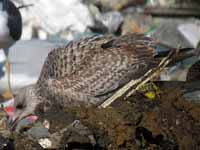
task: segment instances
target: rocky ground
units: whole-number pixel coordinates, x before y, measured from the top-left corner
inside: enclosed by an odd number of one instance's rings
[[[137,150],[141,149],[148,150],[146,149],[152,150],[156,149],[161,150],[195,150],[199,148],[200,139],[199,135],[200,131],[200,104],[187,101],[183,96],[183,90],[187,89],[188,85],[184,83],[169,83],[164,82],[156,84],[163,90],[160,95],[155,101],[150,101],[140,94],[137,94],[129,98],[128,100],[120,99],[115,102],[109,107],[105,109],[89,108],[91,109],[81,108],[62,108],[59,106],[55,105],[45,113],[42,110],[42,105],[36,110],[40,118],[38,122],[44,122],[45,119],[50,124],[48,140],[52,142],[52,147],[58,149],[124,149]],[[35,136],[39,133],[35,133],[34,138],[30,133],[28,128],[24,128],[21,132],[24,134],[14,134],[10,140],[2,138],[0,142],[8,144],[4,148],[12,147],[15,149],[43,149],[44,145],[39,142]]]

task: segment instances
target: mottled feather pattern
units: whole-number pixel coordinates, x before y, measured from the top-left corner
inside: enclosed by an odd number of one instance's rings
[[[93,37],[87,38],[79,41],[77,42],[70,42],[67,46],[56,49],[55,49],[49,53],[47,58],[44,64],[43,68],[45,68],[42,71],[39,79],[38,82],[43,81],[43,77],[44,79],[49,78],[58,78],[63,77],[68,74],[72,74],[81,63],[81,60],[93,53],[93,50],[98,50],[98,46],[99,48],[103,43],[108,42],[105,40],[108,40],[113,37],[109,36],[105,39],[97,36],[95,36]]]
[[[47,97],[47,99],[55,99],[64,104],[73,104],[78,105],[82,102],[86,103],[89,105],[101,102],[117,89],[119,88],[132,79],[135,79],[142,75],[159,62],[159,59],[154,59],[155,52],[154,45],[156,44],[152,39],[139,34],[131,34],[119,37],[115,37],[110,35],[106,36],[96,36],[84,39],[77,42],[71,42],[65,47],[56,49],[49,53],[37,84],[39,85],[42,96]]]

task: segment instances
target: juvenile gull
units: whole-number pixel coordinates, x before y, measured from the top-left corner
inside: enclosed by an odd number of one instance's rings
[[[84,39],[77,42],[71,42],[65,47],[56,49],[50,52],[45,62],[37,83],[22,89],[16,97],[15,102],[15,110],[13,120],[14,124],[23,118],[27,116],[35,113],[36,106],[42,102],[47,101],[52,104],[57,103],[64,107],[67,106],[79,106],[83,105],[87,107],[100,104],[117,90],[132,79],[136,79],[145,74],[150,69],[151,69],[160,63],[162,57],[166,56],[170,50],[169,48],[158,43],[150,38],[140,34],[131,34],[117,37],[111,35],[97,36]],[[188,55],[190,51],[182,50],[181,54]],[[163,51],[159,52],[160,48]]]

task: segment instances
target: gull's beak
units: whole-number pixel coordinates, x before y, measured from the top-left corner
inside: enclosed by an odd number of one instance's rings
[[[14,115],[9,117],[8,121],[8,125],[12,132],[13,131],[14,131],[19,122],[23,119],[26,118],[27,114],[26,116],[22,114],[24,113],[20,112],[22,113],[16,112],[14,110]]]
[[[21,119],[22,118],[18,116],[18,117],[14,115],[13,117],[9,117],[8,121],[8,125],[11,131],[14,131],[18,123]]]
[[[21,121],[26,118],[26,119],[30,120],[28,122],[31,124],[35,122],[38,118],[37,116],[31,113],[29,114],[23,113],[19,115],[15,115],[10,119],[9,120],[9,127],[11,131],[15,131],[16,128],[20,121]],[[22,127],[23,129],[23,126]]]

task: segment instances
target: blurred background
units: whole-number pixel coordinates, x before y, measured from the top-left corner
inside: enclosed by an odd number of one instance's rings
[[[13,90],[18,89],[26,85],[31,84],[36,82],[46,56],[53,49],[62,45],[66,45],[70,40],[77,40],[89,36],[108,33],[117,35],[121,35],[129,33],[143,33],[154,38],[163,43],[175,48],[184,47],[188,47],[197,48],[200,40],[200,0],[11,0],[18,6],[31,4],[32,6],[21,9],[20,10],[23,20],[23,33],[20,41],[13,45],[9,54],[11,62],[11,84]],[[182,70],[188,68],[198,60],[196,59],[190,59],[183,63],[178,65],[167,72],[165,72],[160,76],[164,80],[185,80],[185,75]],[[0,91],[3,92],[6,86],[5,68],[2,66],[0,82]],[[0,55],[0,61],[4,63],[3,51]],[[177,76],[177,72],[181,74],[181,76]]]
[[[119,35],[131,32],[138,32],[152,35],[169,45],[177,47],[177,41],[182,46],[191,46],[195,47],[197,45],[196,40],[192,37],[188,38],[187,31],[191,35],[195,34],[200,36],[198,33],[192,30],[198,30],[199,21],[197,17],[200,17],[200,1],[196,0],[66,0],[13,0],[17,6],[32,4],[30,7],[21,9],[23,20],[23,31],[22,40],[29,40],[34,38],[38,38],[44,40],[63,41],[76,39],[80,36],[86,36],[92,34],[100,34],[111,33]],[[163,32],[165,32],[165,36],[161,37]]]

